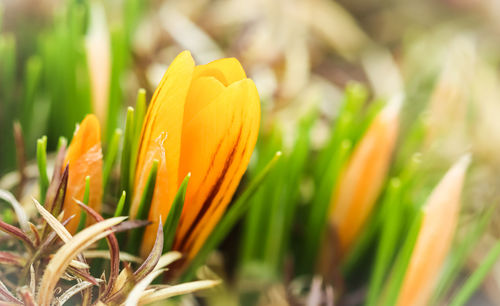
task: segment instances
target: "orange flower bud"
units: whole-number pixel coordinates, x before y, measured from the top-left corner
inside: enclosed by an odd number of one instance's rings
[[[377,115],[356,147],[339,178],[337,187],[332,197],[332,210],[330,219],[337,231],[341,254],[345,254],[351,246],[368,218],[379,195],[389,168],[389,164],[396,141],[398,132],[400,103],[398,101],[390,104]]]
[[[99,121],[95,115],[87,115],[77,128],[66,154],[64,165],[69,165],[68,185],[63,206],[65,219],[75,214],[75,216],[66,226],[71,233],[75,233],[80,219],[81,210],[75,202],[74,199],[82,201],[85,189],[85,177],[90,176],[90,196],[88,205],[98,212],[101,208],[102,191],[102,156]]]
[[[470,156],[465,156],[456,163],[444,176],[428,198],[426,203],[423,207],[423,218],[420,229],[405,276],[398,299],[397,305],[427,305],[429,299],[431,295],[453,240],[454,234],[457,226],[460,208],[460,198],[466,171],[470,160]]]
[[[149,251],[154,243],[159,215],[166,220],[174,197],[182,181],[187,174],[191,173],[183,210],[174,242],[174,248],[187,254],[189,259],[195,255],[224,213],[247,167],[257,139],[260,120],[260,105],[258,93],[253,81],[247,78],[239,62],[233,58],[221,59],[205,65],[196,66],[189,52],[184,51],[173,61],[155,92],[144,121],[138,158],[131,212],[132,217],[136,216],[142,192],[154,158],[159,161],[157,180],[148,219],[155,224],[146,228],[141,251],[143,255]]]

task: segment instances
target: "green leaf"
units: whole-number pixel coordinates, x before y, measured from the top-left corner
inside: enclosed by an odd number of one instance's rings
[[[66,149],[67,147],[67,138],[66,138],[62,136],[60,136],[58,140],[58,143],[56,152],[57,152],[64,146]]]
[[[193,259],[181,278],[181,281],[185,281],[193,278],[197,268],[203,264],[208,256],[227,235],[236,223],[248,209],[251,202],[249,200],[255,193],[261,185],[262,182],[277,163],[281,156],[281,152],[277,152],[272,159],[256,177],[252,180],[248,186],[238,198],[234,202],[217,225],[203,245],[200,250]]]
[[[119,144],[122,133],[121,129],[116,129],[114,133],[110,143],[107,149],[107,153],[104,159],[103,174],[102,178],[103,184],[103,189],[105,192],[109,181],[110,174],[112,170],[118,151]]]
[[[126,196],[126,192],[124,191],[122,191],[122,194],[118,202],[117,206],[115,210],[114,217],[123,216],[124,211],[124,207]]]
[[[146,91],[142,88],[138,91],[134,117],[134,125],[132,135],[131,144],[130,163],[129,186],[130,190],[133,188],[135,176],[137,157],[139,149],[142,126],[145,115],[146,107]]]
[[[135,219],[140,220],[147,220],[149,213],[154,193],[158,168],[159,161],[155,159],[152,164],[147,181],[143,190],[138,210]],[[144,228],[138,228],[131,231],[130,235],[127,242],[127,249],[129,253],[134,254],[138,254],[138,249],[144,232]]]
[[[174,241],[176,231],[181,215],[183,209],[186,191],[191,174],[190,172],[183,181],[180,186],[178,190],[174,199],[164,226],[163,230],[164,238],[163,253],[170,251]]]
[[[88,205],[89,201],[90,191],[90,176],[86,176],[85,179],[85,186],[83,198],[82,203],[86,205]],[[78,223],[77,232],[78,232],[84,229],[85,228],[87,213],[83,210],[82,209],[80,216],[79,225]]]
[[[33,56],[28,59],[26,64],[25,71],[25,78],[24,83],[22,111],[22,122],[23,128],[26,132],[27,139],[31,140],[34,133],[32,124],[35,107],[35,101],[37,97],[37,92],[39,85],[41,76],[42,68],[42,62],[39,56]]]
[[[480,238],[487,228],[494,214],[495,209],[497,208],[496,205],[491,205],[478,219],[471,230],[470,230],[459,245],[455,246],[450,254],[440,278],[439,282],[434,293],[435,293],[433,300],[438,301],[445,296],[445,295],[457,279],[459,274],[466,262],[467,257],[473,249],[475,245],[479,242]]]
[[[321,181],[317,191],[314,195],[311,205],[311,209],[307,221],[304,245],[302,248],[302,255],[299,264],[299,273],[310,273],[314,267],[321,243],[327,222],[332,193],[342,168],[346,161],[351,151],[352,144],[350,140],[345,139],[341,143],[339,148],[333,156],[325,172],[325,177]]]
[[[465,305],[466,303],[481,284],[486,276],[490,273],[494,265],[497,261],[500,256],[500,241],[494,245],[480,265],[468,279],[455,296],[449,306],[458,306]]]
[[[40,199],[41,203],[45,203],[45,199],[47,190],[49,185],[49,180],[47,172],[46,152],[47,142],[47,136],[44,136],[37,140],[37,161],[39,176]]]
[[[127,110],[126,126],[125,129],[121,158],[120,179],[120,188],[121,189],[131,196],[132,192],[129,187],[130,175],[130,160],[131,154],[133,133],[134,123],[134,110],[131,106]],[[130,196],[126,198],[125,204],[124,211],[128,212],[130,208]]]
[[[130,63],[130,50],[127,45],[126,38],[124,33],[123,26],[115,25],[110,26],[111,56],[111,71],[109,93],[108,111],[106,123],[106,128],[107,134],[105,138],[107,140],[111,138],[111,133],[118,125],[118,119],[123,107],[124,96],[123,79],[124,73]]]
[[[269,214],[266,209],[272,195],[277,191],[272,185],[267,183],[272,178],[269,174],[266,179],[262,183],[262,185],[256,192],[249,201],[251,202],[249,210],[245,217],[244,228],[241,247],[241,266],[245,266],[249,262],[256,259],[262,259],[264,251],[262,247],[262,242],[261,238],[267,235],[266,229],[263,224],[269,224]],[[279,126],[274,125],[272,129],[267,133],[260,135],[256,148],[257,161],[248,172],[249,181],[253,180],[255,175],[260,173],[266,166],[269,160],[283,147],[282,140],[283,136]]]
[[[401,230],[401,222],[404,216],[403,217],[402,205],[400,196],[401,190],[401,181],[397,178],[390,179],[390,181],[386,198],[382,205],[384,219],[380,238],[376,253],[375,262],[368,289],[367,299],[365,305],[375,306],[381,290],[385,276],[389,268],[395,254],[398,240],[398,237]]]
[[[270,196],[265,197],[269,199],[273,198],[275,201],[267,201],[263,200],[265,207],[264,213],[268,218],[268,227],[261,222],[256,226],[264,227],[265,232],[263,237],[256,236],[258,249],[264,247],[263,253],[265,263],[270,269],[274,276],[278,278],[282,276],[283,267],[291,235],[294,218],[300,194],[298,186],[300,186],[301,180],[304,175],[310,151],[310,132],[317,118],[317,112],[314,110],[302,118],[299,124],[297,135],[292,151],[281,159],[268,177],[266,187],[271,192]]]
[[[399,296],[400,291],[413,251],[415,245],[418,238],[423,217],[423,210],[418,210],[412,221],[405,241],[398,255],[384,290],[379,300],[378,305],[395,305],[396,302]]]

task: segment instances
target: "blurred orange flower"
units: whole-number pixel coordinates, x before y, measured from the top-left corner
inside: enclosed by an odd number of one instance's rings
[[[74,199],[82,201],[85,189],[85,177],[90,176],[90,196],[88,205],[95,210],[100,212],[102,195],[102,157],[100,128],[98,120],[96,116],[91,114],[86,116],[76,130],[65,156],[64,165],[69,165],[68,185],[63,206],[64,213],[66,218],[74,214],[75,216],[66,226],[71,233],[75,233],[79,223],[81,210],[75,202]]]
[[[234,58],[221,59],[205,65],[196,66],[189,51],[184,51],[176,57],[163,77],[154,94],[143,124],[140,147],[138,156],[131,212],[132,217],[136,216],[142,192],[154,159],[159,161],[156,184],[148,219],[154,224],[146,228],[141,249],[141,255],[147,254],[154,243],[159,216],[165,221],[179,186],[186,175],[192,173],[187,189],[184,207],[174,241],[174,249],[186,253],[189,259],[197,252],[222,216],[234,193],[247,167],[258,136],[260,120],[260,103],[257,90],[252,80],[248,79],[240,63]]]
[[[399,295],[397,305],[427,305],[452,242],[458,221],[460,206],[460,198],[466,171],[470,161],[470,156],[465,156],[454,165],[445,175],[431,194],[423,208],[424,214],[419,233]]]
[[[384,108],[375,118],[356,147],[339,178],[337,188],[333,194],[331,203],[332,207],[330,219],[337,231],[341,254],[345,255],[358,235],[369,216],[382,188],[388,171],[391,158],[397,138],[399,125],[399,102],[393,102]]]

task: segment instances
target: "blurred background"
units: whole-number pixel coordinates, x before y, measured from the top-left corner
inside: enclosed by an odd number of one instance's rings
[[[413,133],[416,122],[423,122],[422,149],[426,154],[426,171],[439,173],[465,152],[471,152],[475,161],[465,191],[461,228],[466,228],[470,217],[499,201],[500,189],[500,30],[500,0],[273,0],[190,0],[168,1],[110,0],[106,1],[62,0],[0,0],[0,178],[0,187],[7,188],[18,179],[15,170],[22,159],[15,151],[14,122],[21,123],[27,174],[36,173],[33,163],[37,138],[48,134],[49,149],[55,149],[59,135],[71,137],[75,126],[88,112],[95,112],[101,121],[105,139],[109,140],[116,127],[123,127],[126,107],[134,104],[137,90],[145,87],[149,98],[172,59],[182,50],[189,49],[199,65],[226,56],[238,57],[249,76],[257,84],[263,107],[263,133],[278,124],[283,131],[283,148],[290,146],[300,119],[314,107],[320,107],[319,119],[311,129],[312,147],[321,147],[327,139],[331,120],[336,115],[346,84],[356,81],[366,85],[373,99],[389,99],[397,95],[404,95],[401,139]],[[466,265],[474,268],[500,233],[500,223],[493,218],[492,224]],[[500,302],[500,264],[485,282],[483,299]],[[303,191],[307,197],[307,183]]]

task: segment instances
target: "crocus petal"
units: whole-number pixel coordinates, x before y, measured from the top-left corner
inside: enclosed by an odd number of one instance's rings
[[[235,82],[245,79],[246,77],[245,71],[238,60],[234,58],[224,58],[209,63],[205,65],[200,65],[195,68],[194,79],[205,76],[210,76],[214,77],[220,81],[226,87]]]
[[[225,87],[219,80],[212,76],[205,76],[193,79],[185,105],[184,114],[184,122],[189,122],[196,114],[210,103],[214,101],[216,97],[222,93]]]
[[[438,185],[432,192],[423,208],[424,215],[419,233],[399,295],[397,305],[426,305],[438,278],[442,266],[450,248],[457,225],[460,207],[460,198],[466,171],[470,160],[470,156],[465,156],[460,160],[447,172]]]
[[[183,129],[181,157],[180,178],[191,172],[191,177],[187,190],[185,205],[176,236],[175,249],[188,252],[188,257],[192,257],[196,253],[219,220],[231,199],[241,178],[247,167],[257,138],[260,119],[260,107],[258,94],[254,84],[250,79],[245,79],[232,84],[211,103],[202,110],[191,120],[185,123]]]
[[[73,199],[82,200],[85,188],[85,178],[90,175],[90,195],[88,205],[98,212],[101,208],[102,188],[102,154],[100,136],[100,128],[98,120],[95,115],[87,115],[82,122],[75,133],[69,147],[65,158],[64,165],[69,165],[69,170],[68,185],[63,206],[66,218],[74,214],[75,216],[66,226],[71,233],[75,232],[79,222],[81,210],[74,201]]]
[[[146,228],[143,245],[150,249],[154,243],[159,215],[165,220],[178,187],[178,172],[181,143],[181,133],[185,101],[188,93],[194,68],[194,61],[189,51],[184,51],[176,57],[163,77],[154,94],[146,115],[141,135],[141,142],[138,157],[133,199],[131,209],[131,217],[135,218],[144,186],[146,182],[152,161],[157,158],[160,162],[159,172],[150,211],[149,218],[154,224]],[[151,150],[151,146],[161,140],[162,150]]]
[[[399,102],[393,102],[377,115],[355,149],[340,178],[338,186],[332,197],[333,210],[331,216],[331,221],[337,230],[341,254],[345,254],[359,233],[369,216],[380,192],[388,169],[390,160],[397,137],[399,117]]]

